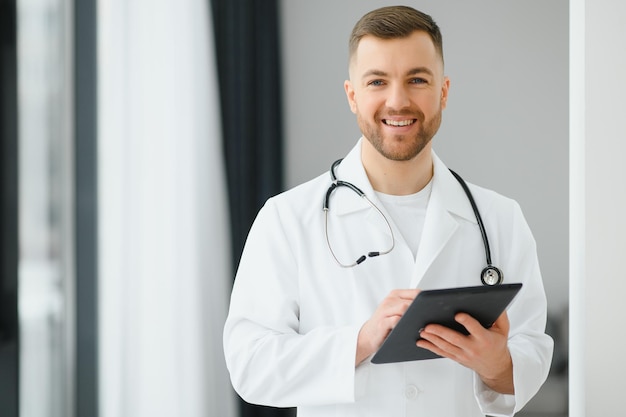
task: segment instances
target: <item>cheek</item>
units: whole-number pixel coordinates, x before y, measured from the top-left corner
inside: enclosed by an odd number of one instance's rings
[[[374,116],[379,107],[378,103],[370,97],[366,97],[360,96],[359,100],[353,100],[352,108],[354,113],[359,113],[362,117],[369,118]]]
[[[445,102],[440,95],[432,94],[424,97],[420,97],[420,100],[416,103],[421,110],[425,113],[429,113],[431,114],[439,112],[445,106]]]

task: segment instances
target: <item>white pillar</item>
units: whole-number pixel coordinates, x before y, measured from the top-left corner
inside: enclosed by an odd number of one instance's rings
[[[626,281],[624,262],[626,255],[626,162],[624,158],[626,151],[626,56],[623,45],[626,40],[626,4],[618,1],[604,0],[570,0],[570,268],[570,417],[622,414],[623,376],[626,372],[626,362],[622,357],[626,344],[623,328]]]

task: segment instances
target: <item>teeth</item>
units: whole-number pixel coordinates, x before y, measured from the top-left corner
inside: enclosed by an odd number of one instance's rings
[[[391,120],[385,119],[384,121],[386,125],[394,126],[398,127],[405,126],[412,124],[414,121],[413,119],[398,121]]]

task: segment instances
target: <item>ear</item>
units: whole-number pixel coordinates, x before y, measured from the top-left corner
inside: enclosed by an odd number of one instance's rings
[[[447,105],[448,94],[450,86],[450,79],[446,76],[445,76],[443,81],[441,93],[441,109],[445,109]]]
[[[352,112],[356,114],[357,108],[355,98],[355,91],[352,84],[350,80],[346,80],[344,83],[344,90],[345,90],[349,105]]]

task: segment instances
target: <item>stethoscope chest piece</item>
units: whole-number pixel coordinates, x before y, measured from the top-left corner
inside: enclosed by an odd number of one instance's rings
[[[503,280],[503,275],[501,271],[496,266],[489,265],[482,270],[481,275],[481,280],[484,285],[492,286],[501,284]]]

